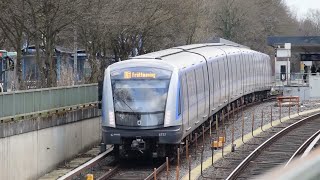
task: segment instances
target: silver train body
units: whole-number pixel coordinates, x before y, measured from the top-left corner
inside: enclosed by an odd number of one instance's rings
[[[142,152],[147,151],[163,156],[171,151],[172,146],[180,144],[182,140],[221,109],[232,102],[246,95],[270,90],[272,79],[271,61],[268,55],[248,49],[243,47],[223,44],[197,44],[173,48],[138,56],[131,60],[119,62],[111,65],[105,70],[102,103],[102,131],[105,144],[113,144],[124,151],[135,150]]]

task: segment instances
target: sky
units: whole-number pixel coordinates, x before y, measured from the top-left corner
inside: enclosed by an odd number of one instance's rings
[[[289,7],[293,13],[297,14],[297,16],[300,20],[300,18],[304,18],[306,14],[310,8],[315,9],[319,9],[320,11],[320,0],[285,0],[286,3]]]

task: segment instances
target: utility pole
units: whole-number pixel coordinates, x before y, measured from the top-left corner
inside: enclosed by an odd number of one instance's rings
[[[73,70],[74,68],[73,74],[74,72],[74,85],[76,85],[78,80],[77,65],[77,31],[75,26],[74,28],[74,66]]]

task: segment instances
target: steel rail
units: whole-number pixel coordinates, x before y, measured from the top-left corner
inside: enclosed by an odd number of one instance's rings
[[[259,155],[261,151],[270,145],[277,140],[282,137],[288,132],[289,132],[297,127],[298,127],[305,122],[310,120],[320,115],[320,113],[316,113],[316,114],[311,115],[298,121],[283,129],[274,135],[263,143],[258,147],[243,160],[232,172],[226,179],[227,180],[232,180],[236,179],[243,170],[248,166],[251,161]]]
[[[157,168],[155,172],[153,172],[146,178],[143,180],[152,180],[153,179],[155,174],[154,173],[156,173],[156,175],[157,175],[162,172],[164,171],[164,170],[167,166],[167,162],[164,162],[162,165]],[[173,158],[172,158],[168,161],[171,162],[175,159]]]
[[[116,165],[114,168],[109,171],[105,173],[96,180],[103,180],[108,179],[118,172],[120,169],[120,165]]]
[[[111,147],[104,152],[80,166],[73,170],[63,176],[57,179],[60,180],[71,179],[85,170],[93,166],[99,162],[107,156],[113,151],[113,147]]]
[[[308,138],[299,148],[291,157],[286,164],[285,167],[289,165],[292,161],[295,158],[300,155],[304,152],[306,151],[306,150],[311,144],[315,139],[316,138],[318,137],[318,141],[320,137],[319,134],[320,134],[320,130],[318,131]]]
[[[304,152],[302,156],[300,157],[302,158],[308,155],[314,147],[318,142],[320,138],[320,133],[319,133],[310,144]]]

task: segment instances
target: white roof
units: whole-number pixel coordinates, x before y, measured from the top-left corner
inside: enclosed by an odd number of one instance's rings
[[[163,65],[163,67],[169,67],[181,69],[198,64],[205,63],[205,59],[210,60],[230,54],[244,53],[242,52],[251,53],[256,52],[247,48],[242,47],[233,45],[229,45],[218,43],[209,43],[207,44],[196,44],[177,47],[150,53],[138,56],[131,58],[131,60],[113,64],[113,67],[120,65],[121,67],[136,66],[143,64],[143,66],[150,65],[156,66],[158,67]]]

